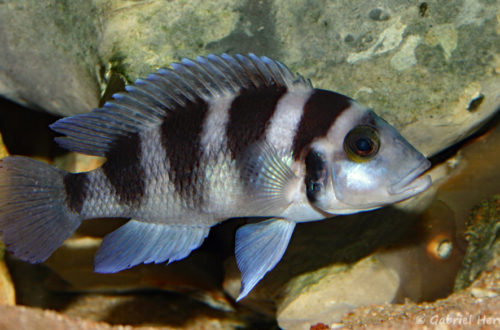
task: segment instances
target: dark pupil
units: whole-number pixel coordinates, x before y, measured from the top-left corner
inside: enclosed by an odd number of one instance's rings
[[[355,141],[355,145],[357,150],[360,151],[360,154],[364,155],[372,151],[373,145],[371,140],[365,137],[361,137],[363,138],[360,138]]]

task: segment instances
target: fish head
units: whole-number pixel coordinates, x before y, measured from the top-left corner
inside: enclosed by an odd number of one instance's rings
[[[306,194],[311,205],[320,211],[329,214],[347,214],[374,209],[406,199],[420,193],[429,187],[431,183],[430,175],[422,175],[430,166],[430,162],[418,151],[392,126],[372,111],[353,101],[351,107],[338,118],[326,136],[313,142],[304,159],[306,168],[305,183]]]

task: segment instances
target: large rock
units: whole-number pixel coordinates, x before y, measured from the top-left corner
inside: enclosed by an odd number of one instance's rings
[[[423,2],[410,5],[405,1],[359,1],[353,6],[351,2],[271,1],[161,1],[89,1],[83,2],[61,1],[10,0],[0,2],[0,94],[22,103],[42,108],[52,113],[68,115],[87,111],[98,104],[99,95],[105,91],[112,76],[117,73],[131,81],[181,58],[214,53],[254,52],[276,58],[310,78],[316,86],[336,90],[351,96],[372,107],[397,127],[426,154],[433,154],[468,134],[495,111],[499,104],[500,41],[498,22],[499,2],[474,0],[454,1],[443,6],[436,2]]]
[[[91,1],[62,1],[9,0],[0,2],[0,74],[0,94],[8,98],[27,106],[44,110],[54,114],[69,115],[87,111],[97,104],[100,94],[98,79],[101,59],[97,53],[102,20],[101,13]]]
[[[307,284],[302,279],[300,299],[292,299],[286,302],[283,307],[278,310],[278,321],[281,328],[288,329],[306,329],[319,322],[326,324],[332,324],[339,321],[343,316],[357,307],[373,304],[381,304],[391,302],[396,295],[400,282],[398,274],[386,267],[374,258],[367,258],[351,267],[340,265],[336,267],[330,267],[314,273],[305,275]]]
[[[64,316],[51,311],[43,311],[38,309],[23,307],[6,306],[0,305],[0,312],[2,316],[0,319],[0,328],[9,330],[14,329],[46,329],[61,330],[70,328],[82,330],[87,329],[114,329],[110,325],[102,323],[88,321],[84,321]],[[122,329],[130,329],[133,327],[119,327]]]
[[[435,1],[410,3],[403,1],[377,1],[361,0],[354,6],[352,2],[333,2],[279,1],[276,6],[276,36],[283,44],[280,58],[294,69],[310,77],[315,85],[338,90],[370,106],[401,130],[424,154],[432,154],[457,141],[500,106],[500,65],[500,43],[498,15],[500,11],[500,3],[474,0],[453,1],[443,5]]]

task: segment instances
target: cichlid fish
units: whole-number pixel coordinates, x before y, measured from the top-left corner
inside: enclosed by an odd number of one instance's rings
[[[222,54],[183,60],[135,82],[102,107],[91,112],[61,119],[50,126],[53,130],[64,135],[55,139],[61,146],[69,150],[108,158],[102,167],[87,173],[69,173],[25,157],[13,156],[0,160],[0,231],[8,250],[19,259],[35,263],[44,261],[73,233],[84,219],[114,217],[130,218],[129,222],[105,236],[95,258],[95,272],[114,273],[142,263],[169,263],[184,258],[201,245],[212,226],[232,217],[262,217],[263,221],[242,226],[236,232],[235,255],[243,279],[238,300],[246,296],[265,274],[277,264],[285,252],[296,223],[318,220],[337,215],[370,210],[406,199],[425,190],[431,183],[430,176],[421,176],[430,166],[429,161],[403,138],[395,129],[369,109],[346,96],[330,91],[313,88],[309,81],[292,73],[283,64],[265,57]]]

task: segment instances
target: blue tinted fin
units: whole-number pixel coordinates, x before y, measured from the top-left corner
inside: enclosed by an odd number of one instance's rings
[[[70,211],[66,202],[67,198],[63,180],[65,172],[47,164],[26,157],[13,156],[0,159],[0,232],[8,251],[21,260],[36,263],[46,260],[66,239],[70,237],[80,224],[81,220],[77,214]]]
[[[113,95],[113,99],[105,103],[103,107],[95,109],[91,112],[61,119],[50,126],[55,131],[66,136],[56,138],[56,142],[68,150],[99,156],[106,156],[107,151],[122,137],[137,133],[149,128],[161,125],[165,118],[183,109],[187,103],[202,99],[209,101],[222,96],[236,94],[244,88],[259,88],[269,86],[283,86],[290,87],[299,84],[309,86],[307,81],[299,75],[292,74],[283,64],[265,57],[259,57],[252,54],[231,56],[224,54],[220,56],[210,55],[192,60],[184,59],[179,63],[171,63],[172,69],[161,69],[143,79],[136,80],[134,84],[126,86],[126,91]]]
[[[242,182],[246,185],[249,203],[253,203],[251,207],[257,208],[263,211],[272,211],[274,214],[288,207],[292,203],[288,199],[287,189],[290,183],[296,182],[298,178],[288,165],[291,161],[291,157],[280,157],[277,151],[265,141],[261,141],[252,145],[242,153],[243,157],[240,161]]]
[[[95,271],[99,273],[115,273],[142,263],[162,263],[168,261],[169,263],[187,257],[191,251],[199,247],[209,232],[209,227],[203,227],[175,225],[168,225],[153,223],[147,223],[134,220],[130,220],[129,222],[104,237],[103,241],[95,256]]]
[[[242,282],[240,292],[237,301],[245,297],[262,278],[268,272],[280,261],[287,247],[295,226],[295,222],[284,219],[273,218],[259,223],[245,225],[237,230],[236,234],[235,253],[237,263],[242,275]]]

